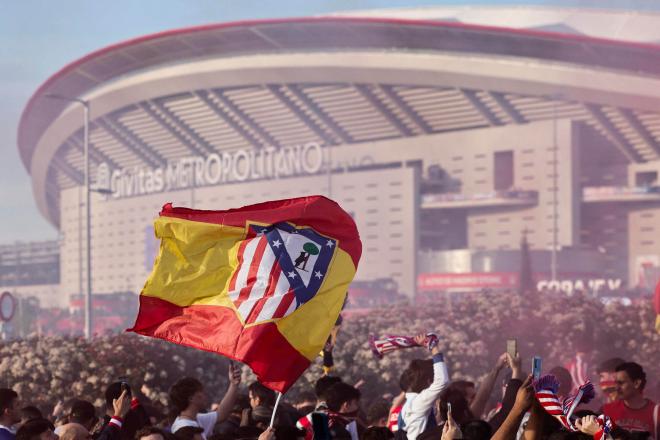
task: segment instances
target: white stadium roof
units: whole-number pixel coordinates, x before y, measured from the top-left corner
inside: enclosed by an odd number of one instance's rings
[[[529,122],[557,117],[582,121],[602,134],[630,163],[660,159],[660,46],[643,41],[643,27],[634,38],[632,26],[621,40],[603,39],[585,24],[602,14],[614,18],[614,13],[557,10],[578,33],[533,29],[534,24],[554,22],[551,11],[543,8],[431,8],[400,11],[365,11],[369,17],[343,16],[241,22],[180,29],[150,35],[104,48],[66,66],[45,82],[35,93],[24,110],[19,129],[19,152],[32,177],[35,198],[42,213],[54,224],[59,224],[59,191],[82,182],[82,120],[78,106],[45,97],[51,93],[88,100],[91,104],[91,156],[93,166],[104,161],[113,167],[158,166],[183,156],[225,151],[245,147],[283,146],[312,141],[328,146],[421,136],[449,131]],[[588,17],[581,26],[575,16]],[[536,10],[544,19],[531,19]],[[482,23],[490,15],[489,27]],[[660,35],[660,25],[652,29]]]

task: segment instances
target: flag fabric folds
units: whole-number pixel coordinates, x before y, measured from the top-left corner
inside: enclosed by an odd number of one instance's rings
[[[140,295],[140,309],[134,326],[129,331],[221,354],[247,364],[263,384],[276,391],[285,392],[305,370],[323,347],[339,315],[350,283],[355,275],[361,253],[361,244],[354,220],[336,203],[320,195],[262,203],[225,211],[206,211],[164,206],[154,224],[156,236],[162,240],[151,274]]]

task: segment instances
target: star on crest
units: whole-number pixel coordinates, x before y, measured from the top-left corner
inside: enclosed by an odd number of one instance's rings
[[[334,242],[333,244],[332,240],[328,240],[326,244],[326,246],[330,247],[331,249],[334,245]]]
[[[282,245],[282,244],[278,238],[277,240],[276,240],[272,243],[273,247],[278,248]]]
[[[295,279],[297,275],[294,271],[292,271],[288,273],[287,276],[292,279]]]
[[[324,276],[323,275],[320,271],[316,271],[314,274],[316,278],[320,279]]]

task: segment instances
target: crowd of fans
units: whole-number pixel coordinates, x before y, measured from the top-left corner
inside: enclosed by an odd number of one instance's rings
[[[482,440],[534,439],[575,440],[582,438],[632,440],[657,437],[653,401],[659,399],[660,336],[654,329],[655,314],[649,301],[624,305],[604,303],[583,295],[519,295],[512,293],[484,293],[433,301],[421,305],[401,304],[370,311],[345,312],[332,352],[334,367],[325,375],[319,359],[283,397],[270,430],[276,394],[259,384],[246,367],[240,368],[220,356],[130,334],[99,337],[92,340],[59,337],[31,338],[0,343],[0,440],[52,440],[56,435],[65,440],[188,440],[333,438],[360,439],[419,438]],[[597,398],[590,403],[578,407],[577,418],[566,428],[548,410],[529,377],[532,355],[543,358],[543,374],[552,373],[557,380],[556,395],[566,397],[588,378],[597,385]],[[395,351],[378,360],[368,346],[369,335],[411,335],[432,330],[439,335],[438,345]],[[517,339],[519,355],[506,354],[506,340]],[[602,414],[609,416],[614,426],[604,430]],[[420,345],[425,345],[423,336],[418,337]]]

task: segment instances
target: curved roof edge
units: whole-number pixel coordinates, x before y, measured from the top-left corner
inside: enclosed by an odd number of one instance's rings
[[[495,55],[533,57],[591,65],[595,60],[582,58],[586,49],[578,47],[586,43],[606,49],[623,51],[641,62],[645,60],[644,69],[660,75],[660,44],[629,42],[585,36],[544,31],[426,20],[413,20],[389,18],[320,16],[312,17],[239,21],[174,29],[138,37],[104,47],[66,65],[45,81],[30,98],[21,116],[18,129],[18,148],[23,163],[29,173],[34,147],[46,127],[67,107],[68,103],[58,100],[40,100],[47,93],[56,93],[79,98],[102,83],[131,72],[170,62],[221,54],[226,56],[289,51],[334,50],[345,49],[379,49],[446,50],[456,52],[477,52]],[[194,38],[207,32],[243,29],[251,35],[252,40],[231,40],[232,44],[222,48],[222,40],[215,40],[205,51],[195,47],[188,47],[173,54],[136,59],[121,51],[143,47],[159,40],[165,41],[189,36]],[[320,37],[336,36],[335,41],[309,37],[308,25],[342,27],[341,34],[326,33]],[[620,54],[601,59],[602,54],[596,54],[602,66],[631,70],[629,58],[620,59]],[[540,42],[558,44],[553,53],[530,52],[530,43]],[[475,41],[467,41],[464,47],[456,46],[456,42],[467,35],[477,37],[488,36],[476,47],[470,45]],[[117,54],[127,66],[123,70],[111,65],[109,56]],[[260,33],[275,30],[275,43],[272,35],[258,41],[255,31],[258,27]],[[445,33],[444,38],[429,40],[423,30]],[[90,68],[91,74],[74,78],[76,70]],[[397,26],[395,36],[384,33],[383,25],[387,28]],[[297,39],[291,37],[296,27],[301,34],[305,33],[306,38]],[[372,32],[371,39],[357,38],[359,32]],[[569,54],[560,49],[574,47],[575,53]],[[524,43],[516,47],[508,46],[515,40]],[[648,61],[649,55],[654,55],[659,59]],[[277,29],[284,26],[288,29],[278,33]],[[352,32],[344,32],[347,25]],[[37,117],[32,114],[41,109]],[[538,49],[548,51],[547,46]],[[393,47],[392,42],[400,44]],[[103,63],[109,66],[105,70]]]

